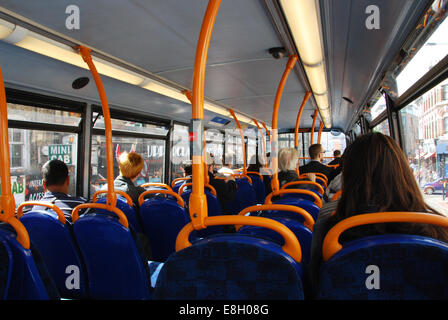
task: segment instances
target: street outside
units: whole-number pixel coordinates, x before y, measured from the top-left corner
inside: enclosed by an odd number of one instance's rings
[[[445,200],[443,200],[443,196],[441,192],[437,193],[435,193],[431,195],[429,195],[423,194],[425,201],[428,205],[444,215],[448,216],[448,198],[445,198]]]

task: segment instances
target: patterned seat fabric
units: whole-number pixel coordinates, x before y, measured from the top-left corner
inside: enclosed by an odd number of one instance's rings
[[[448,244],[426,237],[407,235],[383,235],[363,238],[347,243],[342,250],[337,253],[322,266],[317,297],[321,299],[382,299],[393,300],[448,299]]]
[[[166,261],[159,274],[154,294],[156,299],[202,299],[221,300],[234,299],[240,300],[251,299],[266,299],[270,300],[299,299],[304,299],[301,277],[301,266],[288,255],[282,251],[281,247],[268,241],[240,235],[218,235],[199,241],[191,246],[175,253]]]

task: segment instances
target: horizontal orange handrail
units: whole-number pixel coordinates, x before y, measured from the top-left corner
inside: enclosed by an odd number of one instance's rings
[[[149,194],[163,194],[170,195],[176,198],[177,202],[181,207],[185,207],[184,201],[180,196],[180,195],[172,191],[168,190],[148,190],[144,192],[139,196],[138,200],[140,207],[144,202],[145,201],[144,197]]]
[[[256,175],[263,181],[263,175],[261,175],[261,173],[254,171],[247,171],[246,174],[249,175],[251,174]]]
[[[322,206],[322,200],[317,194],[312,191],[303,189],[282,189],[275,193],[273,192],[268,195],[265,200],[265,204],[272,204],[271,200],[273,196],[276,196],[284,194],[303,194],[312,196],[314,199],[314,204],[316,204],[320,209]]]
[[[320,173],[311,172],[313,173],[307,173],[309,174],[313,174],[317,177],[315,178],[321,180],[324,184],[324,188],[326,188],[328,183],[328,179],[324,174]],[[304,179],[302,178],[308,179],[307,174],[306,176],[306,172],[305,174],[301,174],[299,177],[299,179]]]
[[[126,192],[118,190],[114,190],[115,193],[120,195],[124,197],[129,205],[132,207],[133,206],[133,202],[131,198]],[[107,195],[108,191],[106,190],[100,190],[96,192],[95,192],[92,197],[92,201],[93,203],[97,202],[97,198],[99,194],[103,194],[106,193]]]
[[[310,185],[315,187],[319,190],[316,190],[322,195],[325,193],[324,188],[319,184],[315,182],[311,181],[291,181],[293,182],[289,182],[282,186],[281,189],[289,189],[287,188],[292,186],[299,185]]]
[[[191,177],[180,177],[182,178],[177,178],[172,181],[171,186],[172,187],[173,187],[178,183],[176,182],[182,181],[186,181],[191,180]]]
[[[192,186],[192,183],[188,183],[184,184],[179,188],[178,192],[179,196],[180,194],[181,196],[184,191],[184,189],[188,186]],[[211,192],[214,196],[217,196],[217,193],[214,187],[209,184],[204,184],[204,187],[209,188]]]
[[[29,202],[24,202],[19,205],[17,209],[17,218],[21,218],[23,214],[23,208],[27,206],[41,206],[46,207],[51,209],[57,214],[58,218],[58,219],[62,224],[66,224],[66,219],[61,209],[54,204],[50,202],[38,201],[27,201]]]
[[[143,187],[141,188],[154,187],[161,187],[165,188],[170,191],[172,191],[172,188],[168,185],[164,183],[145,183],[139,186]]]
[[[233,174],[232,176],[236,179],[238,179],[247,178],[249,182],[252,185],[253,184],[252,179],[246,174],[242,173],[240,174]]]
[[[238,215],[244,216],[248,213],[256,211],[267,211],[271,210],[278,211],[285,211],[294,212],[304,217],[304,224],[308,229],[313,230],[314,222],[313,218],[307,211],[302,208],[297,207],[292,205],[274,204],[267,204],[263,205],[257,205],[248,207],[242,210]],[[236,228],[238,232],[239,226]]]
[[[335,169],[339,167],[339,164],[334,164],[336,165],[325,165],[328,167],[334,168]]]
[[[114,213],[119,217],[119,221],[124,227],[129,228],[129,225],[128,220],[125,214],[119,209],[113,206],[111,206],[106,204],[94,203],[84,203],[86,204],[81,204],[75,207],[72,212],[72,222],[75,223],[79,218],[79,210],[82,209],[88,208],[99,209],[103,209]]]
[[[332,256],[342,249],[342,246],[339,242],[339,238],[340,234],[349,229],[357,226],[380,223],[403,222],[429,224],[436,225],[448,228],[448,218],[446,217],[428,213],[410,212],[383,212],[379,213],[360,214],[343,220],[336,224],[327,234],[324,239],[322,251],[324,261],[328,261]]]
[[[282,247],[283,251],[292,257],[296,261],[300,263],[302,259],[302,252],[300,244],[293,232],[288,228],[282,224],[271,219],[259,217],[250,217],[235,215],[229,216],[221,216],[205,217],[204,222],[205,226],[228,225],[249,225],[267,228],[279,233],[284,239],[285,243]],[[179,233],[176,242],[176,251],[179,251],[187,247],[192,246],[188,239],[190,234],[194,229],[192,223],[188,223]]]
[[[331,199],[331,201],[333,201],[337,200],[341,197],[342,193],[342,190],[340,190],[336,192]]]

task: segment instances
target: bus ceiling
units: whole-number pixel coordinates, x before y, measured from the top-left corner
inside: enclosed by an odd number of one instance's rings
[[[205,125],[214,126],[212,119],[219,115],[231,121],[220,128],[234,128],[235,124],[228,109],[234,109],[241,123],[256,128],[253,118],[270,126],[277,84],[286,65],[288,55],[299,54],[299,61],[285,86],[279,113],[278,128],[294,130],[299,107],[307,91],[315,93],[303,111],[299,128],[311,128],[314,110],[319,107],[319,116],[327,126],[347,132],[357,119],[364,106],[380,86],[386,70],[391,64],[408,36],[415,28],[431,1],[389,0],[361,1],[304,0],[299,2],[316,17],[314,24],[318,30],[309,30],[309,34],[320,34],[321,61],[313,65],[312,61],[304,61],[306,53],[300,50],[301,45],[293,24],[294,8],[290,9],[281,0],[224,0],[217,18],[208,56],[205,89]],[[0,62],[4,67],[5,86],[84,101],[98,103],[98,96],[92,81],[82,89],[73,89],[72,84],[76,78],[91,76],[81,61],[73,64],[69,53],[65,58],[51,57],[55,43],[61,52],[75,45],[85,45],[90,49],[101,74],[101,62],[105,65],[103,78],[111,108],[187,122],[191,119],[191,107],[182,90],[191,90],[195,50],[195,42],[206,7],[205,1],[190,1],[188,6],[179,6],[179,1],[126,2],[125,11],[122,4],[104,1],[102,6],[95,2],[75,0],[70,2],[53,1],[3,0],[0,9]],[[372,5],[379,9],[379,22],[369,25],[373,13],[368,10]],[[286,53],[283,57],[270,55],[269,49],[284,47]],[[315,83],[309,67],[320,71],[319,77],[326,83]],[[76,22],[76,11],[80,18]]]

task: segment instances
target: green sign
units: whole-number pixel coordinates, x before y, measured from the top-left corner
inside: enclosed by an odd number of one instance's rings
[[[50,145],[48,146],[48,150],[49,160],[51,160],[56,159],[64,162],[65,164],[70,165],[72,164],[72,145]]]

